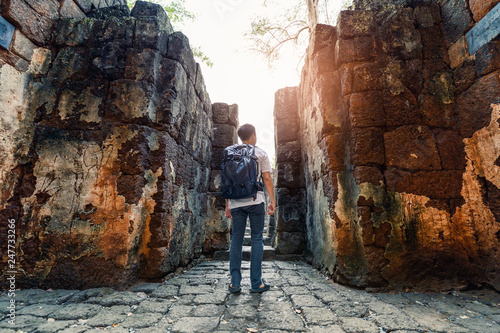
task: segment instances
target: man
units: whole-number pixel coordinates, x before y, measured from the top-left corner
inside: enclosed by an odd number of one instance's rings
[[[263,240],[263,232],[265,213],[265,199],[263,191],[258,191],[255,198],[236,199],[226,200],[225,216],[232,219],[230,254],[230,267],[231,283],[229,287],[230,292],[236,293],[241,291],[241,272],[242,248],[247,220],[247,216],[250,220],[251,236],[251,262],[250,273],[251,287],[250,292],[263,292],[269,290],[270,286],[263,283],[262,278]],[[238,136],[243,143],[255,146],[255,152],[258,162],[258,175],[262,174],[263,181],[267,192],[270,198],[270,202],[266,212],[270,215],[273,215],[275,211],[275,203],[273,185],[271,174],[271,164],[268,156],[265,151],[255,145],[257,141],[255,127],[249,124],[245,124],[238,128]]]

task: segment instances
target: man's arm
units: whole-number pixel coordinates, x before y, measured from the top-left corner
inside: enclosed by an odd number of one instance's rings
[[[272,178],[270,172],[263,172],[263,179],[266,190],[269,196],[271,201],[268,207],[267,213],[270,215],[273,215],[275,211],[275,201],[273,183]]]
[[[232,218],[230,206],[229,201],[228,199],[225,199],[226,206],[225,207],[225,216],[228,218]]]

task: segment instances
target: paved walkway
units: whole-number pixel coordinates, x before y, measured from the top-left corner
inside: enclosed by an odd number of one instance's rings
[[[244,288],[240,295],[227,294],[227,261],[205,261],[183,274],[160,284],[139,284],[130,291],[118,292],[108,288],[92,289],[83,291],[63,290],[46,291],[42,290],[24,290],[17,293],[16,300],[18,306],[15,326],[10,325],[5,315],[9,300],[8,295],[0,293],[0,319],[0,332],[90,332],[94,333],[111,332],[252,332],[420,332],[500,332],[500,296],[492,291],[437,293],[428,294],[414,293],[391,294],[371,293],[334,284],[305,263],[274,261],[264,262],[264,275],[273,288],[262,295],[248,293],[249,278],[248,262],[244,262]]]

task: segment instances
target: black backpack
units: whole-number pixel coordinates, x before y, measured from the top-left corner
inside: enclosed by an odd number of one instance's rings
[[[255,152],[255,147],[247,144],[229,146],[225,149],[223,155],[223,161],[221,165],[221,184],[222,196],[226,199],[240,199],[253,197],[255,201],[257,191],[263,191],[263,183],[258,181],[258,161]]]

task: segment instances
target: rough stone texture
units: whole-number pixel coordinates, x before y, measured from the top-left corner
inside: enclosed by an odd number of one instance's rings
[[[141,278],[159,278],[200,256],[206,239],[212,239],[215,232],[206,222],[218,209],[208,197],[213,131],[211,104],[207,93],[197,89],[184,59],[193,59],[191,51],[182,44],[170,43],[169,54],[179,55],[178,59],[167,58],[166,44],[169,32],[160,26],[168,22],[167,15],[156,5],[141,1],[133,13],[138,17],[116,16],[118,6],[108,9],[93,1],[90,6],[100,18],[62,19],[58,22],[53,38],[48,35],[35,43],[54,41],[55,47],[36,48],[19,33],[14,51],[32,61],[28,72],[22,74],[9,64],[0,65],[1,138],[0,191],[1,234],[7,235],[7,219],[16,219],[18,268],[25,273],[16,280],[17,286],[29,286],[85,288],[108,285],[124,288]],[[30,3],[31,8],[48,20],[57,20],[59,13],[50,10],[57,1],[25,2],[12,0],[5,4],[13,15],[14,6]],[[3,256],[0,263],[0,271],[6,275],[8,256]],[[232,105],[230,118],[233,125],[237,117],[237,106]],[[137,34],[137,25],[145,20],[148,28]],[[202,73],[194,71],[195,77],[203,83]],[[2,253],[7,253],[6,242],[2,242]],[[112,4],[124,5],[108,0],[105,7]],[[176,39],[187,40],[176,32]]]
[[[0,15],[6,19],[16,27],[15,37],[10,50],[1,50],[0,55],[0,61],[8,63],[20,71],[26,72],[29,68],[29,63],[33,54],[33,49],[37,46],[46,46],[50,44],[52,35],[58,20],[65,18],[72,18],[81,19],[86,17],[85,13],[92,11],[104,10],[105,11],[107,7],[125,5],[125,0],[45,0],[41,1],[31,0],[6,0],[0,2]]]
[[[297,193],[297,180],[291,176],[303,173],[305,185],[305,205],[305,216],[296,215],[306,223],[306,255],[313,265],[329,272],[335,280],[360,287],[421,288],[437,289],[464,286],[470,283],[488,285],[500,290],[498,275],[500,260],[497,253],[500,215],[496,206],[499,202],[500,184],[497,179],[499,150],[500,82],[498,41],[491,41],[470,58],[464,36],[474,23],[468,3],[477,6],[473,1],[443,0],[438,4],[425,1],[394,1],[390,2],[356,1],[352,10],[340,13],[337,29],[316,29],[312,36],[299,87],[277,92],[276,102],[283,116],[276,115],[278,170],[288,176],[278,177],[278,200],[285,202]],[[389,331],[406,318],[381,313],[375,321]],[[293,154],[278,151],[281,147],[291,150],[300,146],[302,160],[290,160]],[[297,92],[297,104],[283,102],[288,90]],[[290,133],[300,128],[300,137],[294,138]],[[322,58],[334,49],[335,57]],[[298,126],[293,116],[298,108]],[[294,209],[288,209],[289,216],[295,214]],[[299,221],[291,224],[291,228],[300,225]]]
[[[228,146],[238,143],[237,131],[238,123],[238,107],[236,104],[230,105],[223,103],[214,103],[212,106],[212,119],[214,124],[213,137],[213,145],[214,149],[211,163],[209,191],[207,195],[209,209],[206,224],[207,231],[205,241],[203,247],[204,252],[209,253],[222,250],[229,250],[230,219],[225,217],[225,201],[221,194],[220,166],[222,162],[222,154],[224,149]]]
[[[277,158],[275,183],[276,189],[277,206],[275,216],[275,234],[276,254],[283,255],[304,253],[305,244],[305,226],[304,222],[305,216],[304,186],[302,170],[300,166],[301,158],[300,132],[297,127],[299,122],[297,106],[297,87],[281,89],[275,93],[275,99],[274,116],[276,121],[275,134],[276,154]],[[318,36],[315,40],[318,41],[325,36]]]
[[[259,295],[249,293],[250,283],[250,262],[242,263],[242,290],[240,294],[230,294],[227,290],[228,280],[227,261],[202,261],[193,268],[157,284],[134,288],[130,291],[118,291],[108,288],[93,289],[79,292],[67,290],[21,290],[16,292],[17,308],[15,325],[10,324],[5,305],[9,302],[8,293],[0,293],[0,329],[1,333],[22,332],[48,332],[81,333],[116,332],[120,333],[181,332],[290,332],[345,333],[380,332],[500,332],[500,296],[490,289],[471,291],[449,291],[441,293],[397,293],[369,292],[336,284],[304,262],[267,261],[263,263],[263,276],[272,287],[269,291]],[[147,296],[139,290],[154,291]]]
[[[478,22],[494,7],[500,2],[499,0],[469,0],[469,5],[473,15],[474,21]]]

